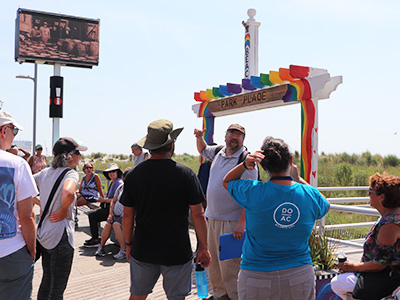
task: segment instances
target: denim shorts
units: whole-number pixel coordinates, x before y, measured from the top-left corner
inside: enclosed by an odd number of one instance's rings
[[[168,299],[171,300],[177,300],[191,294],[191,276],[193,268],[193,263],[191,259],[186,263],[182,265],[167,266],[147,263],[141,262],[135,259],[131,255],[130,260],[130,265],[131,283],[130,292],[134,295],[147,295],[151,293],[161,273],[163,276],[163,287]]]

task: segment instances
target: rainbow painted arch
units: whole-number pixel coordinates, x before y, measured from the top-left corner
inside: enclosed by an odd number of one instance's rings
[[[301,102],[302,113],[301,162],[301,174],[306,181],[310,182],[311,176],[315,176],[316,171],[312,169],[313,146],[313,135],[318,129],[315,124],[316,108],[312,99],[316,100],[329,98],[330,93],[342,82],[341,76],[333,78],[336,80],[331,80],[330,74],[324,69],[320,69],[304,66],[290,65],[289,68],[280,68],[279,71],[271,71],[267,74],[260,73],[260,76],[251,76],[250,79],[244,77],[241,84],[229,83],[194,93],[194,99],[199,102],[198,108],[194,109],[198,117],[203,117],[203,129],[206,129],[204,136],[207,143],[213,142],[214,122],[215,117],[208,107],[210,101],[227,97],[231,97],[239,94],[260,89],[266,89],[283,84],[287,85],[287,90],[285,94],[282,98],[282,103],[297,101]],[[323,89],[327,86],[326,91]]]

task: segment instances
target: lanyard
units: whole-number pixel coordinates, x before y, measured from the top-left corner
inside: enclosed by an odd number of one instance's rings
[[[273,176],[275,177],[271,177],[270,180],[293,180],[293,177],[289,176]]]

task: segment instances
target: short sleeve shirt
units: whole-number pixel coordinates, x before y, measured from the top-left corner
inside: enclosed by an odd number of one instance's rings
[[[68,236],[68,240],[71,246],[74,247],[74,230],[75,226],[74,219],[74,202],[69,206],[68,213],[69,219],[65,218],[58,222],[50,222],[49,216],[61,208],[62,194],[63,185],[66,180],[72,180],[77,184],[79,177],[78,171],[73,170],[68,170],[56,191],[47,213],[41,226],[38,230],[38,239],[42,246],[47,249],[52,249],[56,247],[61,240],[64,230],[66,230]],[[42,209],[44,209],[52,189],[57,179],[66,168],[64,167],[57,168],[49,167],[34,175],[34,178],[39,188],[40,194],[40,200]]]
[[[227,173],[237,165],[240,156],[244,150],[244,146],[231,156],[227,156],[225,151],[227,147],[223,147],[216,155],[215,153],[217,146],[208,146],[203,150],[202,154],[208,161],[212,161],[207,189],[207,203],[206,214],[207,218],[226,221],[238,221],[242,212],[241,208],[231,197],[228,192],[223,186],[223,179]],[[258,169],[246,170],[242,175],[241,179],[257,179],[258,175]]]
[[[229,182],[229,191],[234,200],[246,210],[246,237],[244,242],[241,268],[256,271],[267,272],[297,267],[312,263],[309,253],[308,239],[316,220],[321,218],[328,212],[329,204],[316,188],[298,183],[291,185],[281,185],[268,181],[264,183],[252,180],[235,180]]]
[[[24,238],[23,239],[18,217],[17,202],[39,194],[32,176],[31,170],[26,161],[22,158],[0,149],[0,234],[0,258],[8,255],[20,249],[26,245]]]
[[[170,159],[148,159],[129,172],[125,180],[123,194],[120,202],[125,206],[134,207],[136,224],[131,253],[132,257],[142,262],[165,265],[179,265],[188,262],[192,257],[192,253],[188,229],[189,206],[199,204],[204,201],[204,196],[198,179],[193,170]]]

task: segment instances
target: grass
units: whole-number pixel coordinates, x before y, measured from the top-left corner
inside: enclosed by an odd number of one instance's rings
[[[365,186],[369,185],[369,177],[377,172],[381,173],[386,172],[393,175],[400,176],[400,159],[392,155],[385,157],[378,155],[371,155],[368,151],[360,155],[343,153],[337,154],[327,154],[323,153],[319,156],[318,177],[318,186]],[[133,161],[130,161],[128,156],[120,154],[107,155],[99,152],[86,157],[92,160],[96,170],[106,170],[108,163],[117,163],[122,171],[129,167],[133,167]],[[358,214],[329,211],[324,221],[328,225],[367,222],[376,221],[377,217]],[[173,159],[178,162],[191,168],[197,173],[200,165],[200,157],[185,153],[181,155],[174,155]],[[323,193],[326,198],[346,197],[364,197],[368,196],[366,191],[331,191]],[[360,228],[356,229],[349,229],[338,231],[334,234],[342,238],[346,237],[350,239],[364,237],[370,228]],[[294,163],[300,166],[300,154],[296,151],[293,156]],[[260,168],[260,176],[263,181],[267,181],[269,178],[268,174]],[[101,158],[109,157],[105,160]]]

